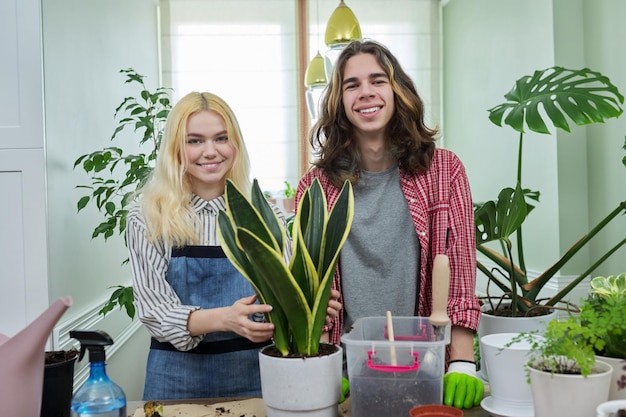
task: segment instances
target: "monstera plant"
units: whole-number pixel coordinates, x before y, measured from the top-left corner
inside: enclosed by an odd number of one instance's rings
[[[227,209],[218,214],[218,235],[226,256],[253,286],[260,302],[272,305],[273,309],[267,315],[267,319],[275,325],[274,344],[284,357],[294,353],[310,356],[318,353],[332,282],[340,251],[349,233],[353,217],[354,204],[351,183],[346,181],[336,202],[329,213],[326,198],[318,179],[304,192],[293,220],[291,257],[289,261],[285,260],[286,248],[290,241],[285,228],[267,201],[256,180],[254,180],[250,199],[246,198],[233,183],[227,180],[225,196]]]
[[[520,78],[505,96],[507,101],[489,110],[489,119],[498,126],[508,125],[520,134],[517,158],[517,181],[515,185],[501,190],[497,199],[476,204],[474,209],[476,229],[477,249],[495,268],[488,268],[479,258],[478,269],[510,299],[510,316],[528,315],[533,310],[540,310],[556,305],[587,276],[625,243],[625,238],[590,264],[588,268],[550,299],[539,302],[538,297],[541,290],[570,259],[621,213],[626,213],[626,201],[622,202],[560,257],[546,270],[533,280],[528,279],[524,255],[522,225],[538,200],[541,192],[524,188],[522,183],[523,147],[524,133],[528,130],[542,134],[549,134],[548,124],[565,131],[570,132],[569,120],[580,126],[603,122],[607,119],[619,117],[622,113],[623,96],[607,77],[589,69],[573,70],[560,67],[551,67]],[[499,250],[494,249],[490,242],[499,242]],[[512,247],[515,239],[515,253]]]

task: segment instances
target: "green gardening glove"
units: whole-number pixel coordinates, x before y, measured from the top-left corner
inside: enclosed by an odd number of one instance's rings
[[[349,382],[347,378],[342,376],[341,391],[339,403],[343,403],[349,394],[350,390]]]
[[[474,362],[464,361],[454,361],[449,364],[448,372],[444,376],[444,405],[453,406],[460,409],[464,408],[468,409],[479,405],[483,397],[484,391],[484,384],[476,375],[476,367]]]

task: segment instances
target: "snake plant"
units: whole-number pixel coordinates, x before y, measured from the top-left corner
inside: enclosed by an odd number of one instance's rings
[[[352,223],[354,203],[351,184],[346,181],[336,202],[329,213],[326,197],[320,184],[317,180],[304,192],[293,220],[292,240],[288,239],[285,227],[267,201],[256,180],[254,179],[250,199],[246,198],[232,182],[227,181],[225,194],[226,210],[218,213],[218,235],[226,256],[253,286],[260,302],[272,305],[273,309],[265,317],[275,325],[273,342],[284,357],[293,354],[311,356],[318,353],[320,340],[326,316],[326,311],[340,250],[346,240]],[[286,246],[292,243],[292,254],[289,262],[285,260]]]
[[[524,315],[530,310],[541,305],[553,307],[595,269],[625,243],[626,239],[622,240],[595,261],[583,272],[549,300],[539,303],[538,294],[554,275],[586,244],[621,213],[626,213],[626,201],[620,202],[618,206],[563,254],[554,264],[532,281],[528,280],[524,256],[522,234],[522,224],[534,207],[534,202],[539,200],[540,192],[526,189],[522,186],[523,137],[525,129],[542,134],[549,134],[548,123],[560,129],[570,132],[568,119],[580,126],[603,122],[607,119],[620,117],[624,98],[607,77],[590,69],[572,70],[561,67],[552,67],[518,79],[511,91],[504,96],[508,101],[489,110],[489,119],[498,126],[508,125],[520,134],[517,157],[517,182],[515,186],[504,188],[495,200],[475,204],[474,211],[476,228],[477,250],[496,266],[490,270],[479,259],[477,266],[511,301],[513,316]],[[488,246],[488,242],[500,242],[500,251]],[[513,253],[513,236],[516,240],[516,254]],[[622,162],[626,165],[626,157]]]

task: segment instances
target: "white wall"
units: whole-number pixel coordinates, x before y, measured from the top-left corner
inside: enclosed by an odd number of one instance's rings
[[[152,0],[88,2],[80,0],[42,0],[45,107],[45,126],[48,214],[49,291],[51,300],[63,295],[72,295],[74,304],[63,317],[59,327],[59,346],[65,348],[74,342],[67,338],[67,332],[75,327],[101,329],[108,332],[116,342],[108,351],[109,376],[121,385],[130,400],[141,399],[145,362],[149,344],[148,336],[138,323],[133,323],[122,313],[116,311],[104,317],[96,315],[102,303],[111,293],[110,286],[130,283],[130,268],[120,265],[128,256],[122,237],[116,235],[105,242],[101,237],[91,240],[92,229],[104,218],[92,206],[77,214],[76,203],[85,192],[74,186],[89,183],[86,174],[80,169],[73,170],[74,162],[79,155],[124,142],[124,148],[132,151],[137,139],[132,137],[132,130],[111,143],[110,138],[117,124],[113,112],[125,96],[138,94],[136,90],[124,84],[125,78],[119,71],[131,67],[147,77],[146,82],[149,88],[160,87],[157,4]],[[86,374],[80,370],[76,381],[79,385]]]

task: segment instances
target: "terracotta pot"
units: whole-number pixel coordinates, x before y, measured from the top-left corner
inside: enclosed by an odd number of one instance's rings
[[[465,413],[460,409],[454,407],[443,405],[421,405],[412,408],[409,412],[410,417],[462,417]]]
[[[293,213],[295,209],[295,200],[292,196],[291,198],[284,198],[282,202],[285,213],[288,214]]]

